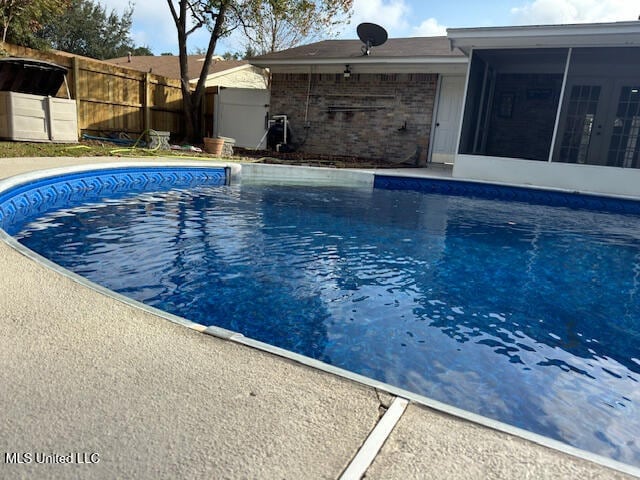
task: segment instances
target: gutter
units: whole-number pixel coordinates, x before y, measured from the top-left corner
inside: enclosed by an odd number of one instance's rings
[[[286,59],[258,61],[251,64],[262,67],[279,66],[277,65],[290,66],[329,65],[343,65],[347,64],[354,65],[374,65],[378,64],[393,65],[403,64],[416,65],[445,64],[459,65],[461,64],[466,65],[469,59],[465,56],[453,57],[438,56],[424,57],[388,57],[384,58],[378,57],[365,56],[361,57],[325,58]]]

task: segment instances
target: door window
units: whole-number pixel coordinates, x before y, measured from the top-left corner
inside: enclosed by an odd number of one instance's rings
[[[640,168],[639,154],[640,150],[640,85],[635,86],[622,86],[618,100],[616,115],[613,121],[613,128],[607,158],[607,165],[621,167]]]
[[[595,128],[595,122],[601,91],[600,85],[574,85],[571,89],[568,105],[564,131],[560,147],[559,158],[560,162],[575,163],[587,163],[588,156],[592,138]]]

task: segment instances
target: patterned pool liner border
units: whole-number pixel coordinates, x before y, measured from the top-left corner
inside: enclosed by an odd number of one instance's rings
[[[19,184],[0,192],[0,228],[11,234],[16,233],[26,220],[36,215],[40,216],[48,212],[78,201],[97,201],[106,198],[116,198],[133,193],[164,190],[175,188],[190,188],[201,185],[210,185],[215,186],[228,184],[230,179],[229,170],[224,167],[149,166],[145,168],[137,167],[106,168],[88,172],[69,173],[45,177],[35,181]]]
[[[492,200],[500,200],[524,202],[534,204],[577,209],[583,209],[624,214],[640,215],[640,201],[636,199],[599,195],[587,193],[545,189],[532,187],[480,182],[460,179],[426,178],[381,175],[377,174],[374,181],[374,188],[393,190],[407,190],[439,194],[480,198]]]
[[[241,333],[214,326],[206,326],[144,304],[112,291],[81,276],[65,269],[22,245],[5,231],[0,228],[0,240],[24,256],[64,276],[77,283],[115,300],[171,322],[220,339],[234,342],[278,356],[308,367],[320,370],[377,389],[455,417],[530,441],[536,444],[640,478],[640,468],[577,448],[556,440],[443,403],[438,401],[322,362],[269,344],[246,337]],[[27,177],[34,181],[58,174],[84,172],[88,174],[114,167],[106,164],[104,169],[92,164],[91,168],[82,167],[78,169],[71,167],[35,172],[14,177],[0,182],[0,198],[9,189],[16,185],[24,185],[23,177]],[[139,168],[165,166],[169,168],[175,166],[170,164],[152,165],[139,163],[116,165],[124,168],[135,167]]]

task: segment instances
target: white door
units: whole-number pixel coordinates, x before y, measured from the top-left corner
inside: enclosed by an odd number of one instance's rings
[[[435,163],[453,163],[457,147],[457,139],[461,117],[461,111],[464,92],[464,86],[465,80],[463,76],[442,76],[439,91],[436,109],[436,117],[433,126],[431,157],[431,161]]]
[[[214,136],[229,137],[235,139],[235,145],[244,148],[266,148],[266,123],[270,102],[269,90],[261,89],[221,88],[219,94],[215,96],[214,111]]]

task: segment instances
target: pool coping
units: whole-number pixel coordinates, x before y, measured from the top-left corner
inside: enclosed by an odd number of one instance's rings
[[[393,395],[399,398],[420,404],[445,414],[524,439],[545,447],[631,475],[640,477],[640,468],[580,449],[558,441],[470,412],[346,370],[246,337],[239,333],[218,327],[202,325],[131,299],[92,282],[60,266],[25,247],[3,230],[0,230],[0,240],[31,260],[101,294],[118,301],[174,323],[202,333],[257,349],[295,362],[302,365],[326,372]],[[169,167],[173,166],[210,168],[214,166],[231,168],[232,183],[242,177],[242,170],[245,164],[230,162],[222,162],[182,161],[178,163],[165,161],[141,162],[131,162],[105,163],[62,167],[35,171],[17,175],[0,180],[0,193],[15,186],[37,180],[47,176],[120,168]],[[274,167],[300,169],[311,168],[306,172],[314,172],[307,180],[302,180],[302,184],[333,184],[329,181],[322,179],[322,173],[329,171],[333,174],[336,170],[320,167],[298,167],[259,165],[267,169]],[[372,187],[374,173],[369,171],[354,171],[357,185],[362,186],[366,185],[370,176]],[[301,179],[297,178],[292,181],[298,185]],[[412,178],[425,178],[424,174]]]

